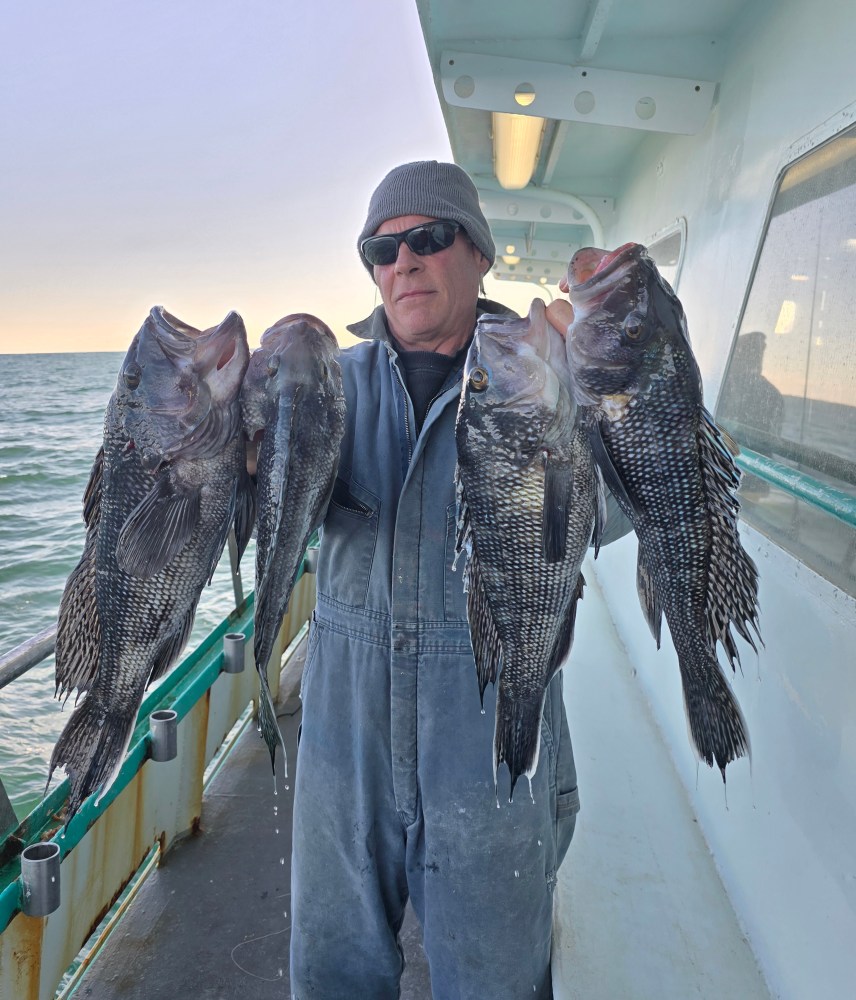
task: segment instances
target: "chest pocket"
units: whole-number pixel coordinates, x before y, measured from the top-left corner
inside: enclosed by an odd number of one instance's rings
[[[317,584],[319,592],[345,606],[362,609],[366,607],[368,591],[377,542],[380,501],[377,496],[353,481],[349,484],[337,478],[322,530],[325,559],[319,569]]]

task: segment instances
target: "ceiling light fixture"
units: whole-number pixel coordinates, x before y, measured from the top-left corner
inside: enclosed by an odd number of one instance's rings
[[[492,119],[495,174],[500,185],[505,189],[516,190],[524,188],[531,179],[537,163],[546,119],[534,116],[492,112]]]

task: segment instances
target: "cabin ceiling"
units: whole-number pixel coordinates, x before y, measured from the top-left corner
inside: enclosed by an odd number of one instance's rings
[[[499,251],[494,276],[555,284],[571,254],[582,245],[600,245],[624,176],[644,138],[653,133],[694,134],[704,129],[713,107],[727,45],[737,18],[745,6],[743,0],[688,3],[684,0],[531,0],[527,3],[498,0],[416,0],[433,76],[455,160],[474,177]],[[514,160],[523,168],[520,177],[511,176]]]

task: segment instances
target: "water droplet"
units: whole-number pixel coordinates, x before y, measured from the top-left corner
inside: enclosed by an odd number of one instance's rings
[[[486,711],[483,707],[480,714],[485,715],[486,713]]]
[[[275,834],[278,835],[280,831],[279,832],[279,828],[275,828]]]
[[[519,871],[517,870],[515,870],[514,874],[515,878],[519,878]]]
[[[282,857],[280,859],[280,864],[283,865],[285,864],[285,859],[286,858]]]
[[[275,817],[278,813],[278,806],[274,805],[273,810],[274,815]]]
[[[537,842],[537,843],[539,847],[542,846],[542,841],[539,839]]]
[[[287,783],[284,787],[286,791],[289,791],[290,789],[290,787]]]

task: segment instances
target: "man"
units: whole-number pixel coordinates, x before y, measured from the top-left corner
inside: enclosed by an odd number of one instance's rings
[[[367,319],[349,328],[367,342],[344,351],[341,359],[349,414],[336,486],[322,531],[317,578],[318,595],[302,686],[303,718],[296,776],[292,873],[292,991],[297,1000],[384,1000],[398,997],[403,962],[397,936],[409,897],[421,922],[435,1000],[550,998],[552,894],[559,865],[569,845],[579,804],[575,769],[559,677],[550,684],[543,713],[541,759],[531,789],[509,802],[506,770],[495,795],[492,759],[494,699],[490,688],[481,711],[460,570],[452,570],[455,535],[455,423],[464,359],[479,313],[509,311],[477,296],[482,279],[494,261],[495,249],[472,182],[457,165],[431,161],[406,164],[389,173],[374,192],[359,243],[361,257],[379,289],[383,304]],[[573,311],[567,302],[550,311],[563,330]]]

